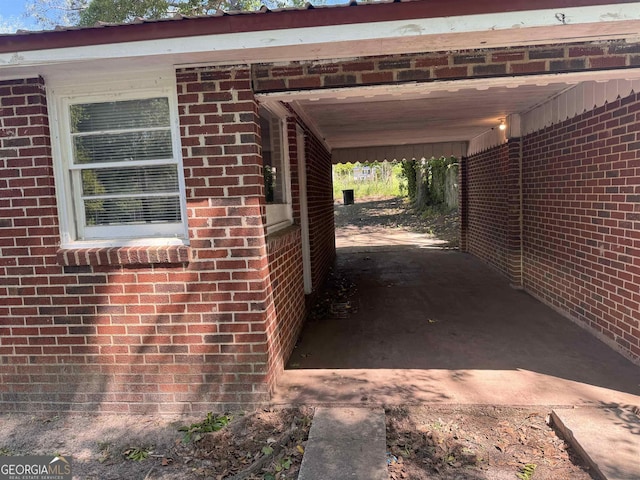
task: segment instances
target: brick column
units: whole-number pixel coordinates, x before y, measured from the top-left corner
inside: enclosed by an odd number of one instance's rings
[[[53,173],[44,80],[41,78],[0,81],[0,332],[0,411],[19,411],[27,401],[33,402],[33,406],[22,411],[34,411],[38,409],[38,402],[52,402],[57,400],[53,390],[47,388],[50,380],[63,384],[56,372],[42,361],[45,357],[55,363],[56,355],[68,359],[74,345],[63,336],[69,333],[68,326],[58,326],[57,315],[66,311],[65,302],[58,302],[54,296],[64,294],[65,286],[59,279],[63,269],[55,263],[55,254],[59,241]],[[74,367],[67,362],[65,366],[70,370]]]
[[[216,314],[210,326],[212,334],[207,336],[208,343],[215,343],[219,350],[210,352],[205,359],[206,383],[220,387],[221,400],[254,403],[269,400],[267,317],[273,310],[273,299],[269,283],[269,270],[264,223],[265,213],[258,108],[252,92],[249,68],[211,68],[180,70],[177,75],[182,140],[192,254],[191,270],[198,272],[201,280],[208,280],[208,287],[201,295],[210,295],[218,301],[202,306],[208,311]]]

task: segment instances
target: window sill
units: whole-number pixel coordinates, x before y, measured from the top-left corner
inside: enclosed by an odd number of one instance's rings
[[[166,245],[162,246],[132,246],[81,248],[62,248],[58,250],[57,255],[58,263],[65,266],[71,266],[90,265],[94,266],[107,265],[139,265],[188,263],[190,259],[190,250],[188,246],[182,245]]]
[[[266,222],[267,234],[271,234],[288,227],[293,224],[292,215],[292,209],[290,204],[266,204],[266,216],[267,224]]]

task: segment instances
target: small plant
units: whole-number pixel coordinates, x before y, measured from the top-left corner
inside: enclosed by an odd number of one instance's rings
[[[521,480],[531,480],[533,477],[533,475],[537,466],[536,464],[525,464],[525,466],[521,468],[521,472],[516,474],[517,478]]]
[[[98,442],[98,446],[100,451],[100,458],[99,456],[98,460],[101,464],[105,462],[111,458],[111,444],[108,442]]]
[[[152,449],[135,447],[131,447],[124,451],[123,454],[127,460],[142,461],[148,458]]]
[[[232,417],[227,415],[215,416],[212,412],[208,412],[205,421],[194,423],[189,426],[180,427],[178,430],[183,432],[183,442],[186,443],[199,441],[203,436],[206,433],[218,431],[225,427],[232,419]]]
[[[12,454],[11,450],[7,448],[3,447],[0,447],[0,456],[11,456]]]
[[[290,458],[289,457],[285,457],[278,460],[276,464],[275,463],[275,468],[276,472],[280,472],[284,470],[288,470],[291,466],[292,462]]]

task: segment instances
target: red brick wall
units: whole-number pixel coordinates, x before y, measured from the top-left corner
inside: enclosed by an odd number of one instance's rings
[[[309,222],[310,249],[312,284],[313,291],[320,290],[327,276],[335,258],[335,230],[333,198],[331,155],[324,146],[311,131],[305,129],[305,141],[307,184],[307,198]]]
[[[623,41],[611,41],[554,45],[471,50],[467,51],[441,52],[372,57],[331,62],[294,62],[288,65],[259,65],[252,69],[256,91],[277,91],[290,89],[297,90],[406,82],[446,80],[461,78],[477,78],[507,75],[513,76],[574,71],[597,70],[640,66],[640,44],[628,44]]]
[[[38,406],[50,399],[54,400],[64,392],[53,392],[50,387],[63,378],[40,362],[43,355],[61,362],[70,359],[75,351],[87,347],[78,345],[66,326],[59,326],[55,320],[60,313],[83,308],[72,299],[71,304],[63,297],[68,288],[77,288],[79,277],[66,278],[60,265],[56,263],[55,253],[59,239],[49,132],[44,83],[41,78],[0,82],[0,224],[0,364],[0,402],[11,409],[17,401],[29,398]],[[67,361],[65,367],[72,374],[77,366]],[[66,338],[57,338],[60,333],[68,334]]]
[[[466,163],[467,178],[466,231],[466,251],[484,260],[494,266],[508,276],[508,243],[509,217],[508,213],[509,205],[508,191],[509,185],[509,144],[504,144],[464,159]]]
[[[635,94],[523,138],[524,228],[524,286],[536,297],[594,330],[627,355],[637,360],[640,356],[640,200],[640,95]]]
[[[274,308],[272,313],[269,317],[267,328],[269,338],[270,378],[270,385],[274,385],[293,349],[303,323],[306,313],[303,283],[303,272],[300,228],[296,225],[268,236],[268,242],[270,281],[272,291]]]
[[[41,78],[0,83],[0,164],[2,168],[0,210],[0,316],[0,411],[35,411],[58,410],[145,413],[201,413],[214,409],[245,407],[265,402],[294,345],[305,315],[299,226],[266,238],[264,227],[264,193],[258,116],[248,68],[223,69],[205,68],[177,72],[179,110],[183,151],[190,243],[189,247],[142,247],[60,250],[44,84]],[[307,157],[314,285],[322,282],[333,254],[333,224],[330,156],[308,131]],[[290,125],[295,220],[299,221],[295,120]]]
[[[11,411],[74,410],[126,412],[204,412],[216,408],[255,404],[268,400],[268,344],[266,334],[266,313],[273,301],[268,288],[269,268],[263,224],[264,200],[256,106],[251,89],[248,69],[222,70],[208,69],[178,72],[178,87],[191,246],[176,248],[125,248],[58,252],[59,238],[56,216],[44,92],[41,79],[2,84],[2,187],[0,237],[2,279],[0,310],[3,319],[0,342],[0,409]]]

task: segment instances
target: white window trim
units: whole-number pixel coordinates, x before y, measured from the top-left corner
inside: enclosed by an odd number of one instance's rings
[[[288,138],[288,130],[287,118],[288,112],[280,102],[268,102],[262,104],[266,109],[280,120],[280,130],[283,160],[284,180],[284,194],[285,202],[277,204],[266,204],[266,224],[267,234],[273,233],[289,226],[293,224],[293,211],[292,207],[290,153]]]
[[[98,248],[136,246],[171,246],[188,244],[188,220],[186,208],[186,193],[181,148],[175,72],[164,70],[151,72],[132,72],[115,75],[85,76],[81,78],[71,72],[64,80],[57,78],[47,84],[47,96],[52,144],[52,150],[61,239],[61,248]],[[136,236],[107,239],[78,240],[78,231],[73,201],[78,201],[77,194],[72,202],[74,195],[70,173],[71,167],[69,104],[76,103],[140,99],[166,96],[169,101],[172,142],[174,162],[177,164],[181,214],[183,221],[178,234],[174,228],[171,235],[162,236],[162,225],[158,230],[159,235],[147,237]],[[117,227],[113,231],[130,230],[136,226]]]

